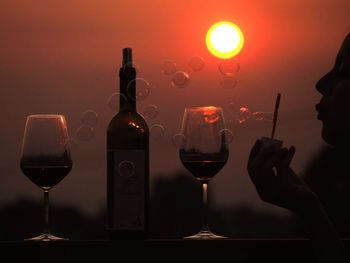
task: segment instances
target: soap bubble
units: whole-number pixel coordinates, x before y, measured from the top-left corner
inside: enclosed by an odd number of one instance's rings
[[[146,118],[150,119],[154,119],[158,116],[159,110],[158,112],[158,107],[156,105],[150,104],[144,109],[143,108],[142,115]]]
[[[189,84],[189,80],[190,78],[188,74],[186,72],[182,71],[177,71],[174,75],[171,80],[171,84],[175,87],[184,88]]]
[[[151,87],[150,83],[146,80],[142,78],[137,78],[135,79],[130,81],[127,86],[127,91],[128,97],[132,99],[133,97],[131,91],[131,85],[136,85],[136,89],[135,94],[136,100],[139,101],[146,99],[149,95],[150,93]]]
[[[162,138],[164,136],[165,132],[164,127],[162,125],[158,124],[155,124],[151,126],[150,131],[150,135],[152,139],[158,140]]]
[[[273,121],[273,112],[261,112],[257,111],[259,112],[255,112],[250,115],[251,118],[258,121]]]
[[[237,77],[231,76],[223,76],[222,78],[221,76],[220,83],[221,87],[225,89],[232,89],[236,87],[238,83],[237,79],[235,78]]]
[[[226,60],[222,60],[220,64],[219,65],[219,69],[220,73],[224,75],[225,76],[236,76],[240,69],[240,65],[236,59],[230,59]]]
[[[173,136],[172,141],[173,146],[174,146],[179,149],[183,147],[185,142],[185,135],[180,133],[178,133]]]
[[[115,112],[117,112],[119,110],[120,104],[120,96],[124,102],[124,106],[126,103],[127,99],[125,95],[123,94],[117,93],[113,93],[109,98],[108,103],[108,107]]]
[[[93,127],[97,124],[98,120],[98,115],[95,111],[91,110],[86,110],[82,115],[81,119],[81,123]]]
[[[233,134],[231,130],[227,129],[223,129],[219,131],[219,137],[223,139],[222,143],[227,145],[230,144],[233,140]]]
[[[199,56],[195,56],[190,59],[188,64],[189,66],[194,72],[203,70],[203,69],[205,65],[204,59],[203,58]]]
[[[77,129],[76,134],[77,138],[81,141],[91,141],[94,136],[94,129],[90,126],[86,125],[82,125]]]
[[[167,60],[163,62],[161,66],[162,73],[166,75],[170,75],[169,76],[173,74],[177,71],[176,65],[177,64],[169,60]]]
[[[135,166],[133,162],[127,160],[123,160],[125,161],[120,162],[118,166],[119,174],[120,176],[127,177],[132,177],[135,173]]]
[[[247,121],[250,117],[250,112],[248,107],[241,107],[239,111],[239,123],[242,124]]]

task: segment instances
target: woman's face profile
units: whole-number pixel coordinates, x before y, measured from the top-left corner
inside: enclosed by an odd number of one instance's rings
[[[332,70],[329,72],[318,81],[315,88],[323,95],[321,101],[316,106],[316,110],[319,112],[318,117],[322,122],[323,125],[322,130],[322,137],[326,142],[335,146],[350,146],[350,120],[349,122],[350,114],[350,32],[346,37],[338,53],[335,64]]]

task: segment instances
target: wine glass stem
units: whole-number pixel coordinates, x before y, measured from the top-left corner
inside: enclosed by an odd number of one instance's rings
[[[44,234],[48,234],[50,233],[49,226],[49,190],[45,189],[44,190],[44,228],[43,232]]]
[[[203,202],[203,206],[202,227],[201,232],[208,232],[209,230],[207,219],[208,215],[208,182],[206,181],[202,181],[202,186]]]

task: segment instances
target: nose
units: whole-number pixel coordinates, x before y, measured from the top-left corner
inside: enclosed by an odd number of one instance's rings
[[[324,96],[330,96],[331,94],[332,83],[333,79],[333,75],[334,75],[333,71],[330,71],[321,78],[316,84],[316,90]]]

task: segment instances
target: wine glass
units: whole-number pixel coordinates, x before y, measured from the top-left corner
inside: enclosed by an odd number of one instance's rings
[[[228,142],[226,137],[224,119],[222,110],[220,107],[209,106],[205,107],[193,107],[185,109],[182,124],[181,132],[184,137],[179,153],[181,161],[185,168],[201,183],[203,191],[203,218],[202,227],[199,233],[185,238],[190,239],[213,239],[226,238],[224,237],[213,234],[210,230],[207,223],[207,194],[209,181],[223,168],[227,161],[229,155]]]
[[[68,132],[65,118],[63,115],[45,114],[40,114],[36,115],[31,115],[27,117],[24,133],[22,148],[22,153],[20,163],[21,170],[31,181],[42,189],[44,193],[44,228],[42,233],[38,236],[24,240],[37,241],[46,241],[67,240],[67,238],[56,237],[50,233],[49,224],[49,190],[62,180],[70,171],[72,167],[72,163],[68,141]]]

